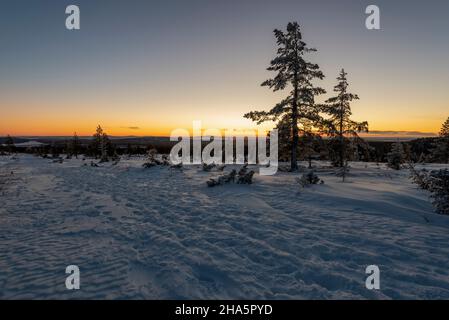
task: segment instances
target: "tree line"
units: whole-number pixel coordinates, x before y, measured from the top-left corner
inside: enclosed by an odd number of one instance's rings
[[[439,137],[421,138],[404,142],[366,141],[359,139],[346,139],[344,158],[348,161],[379,162],[389,162],[392,168],[400,168],[402,164],[411,162],[416,163],[449,163],[449,117],[442,126]],[[72,138],[65,141],[53,141],[45,146],[26,149],[19,149],[14,146],[15,137],[7,136],[0,139],[0,155],[8,154],[19,151],[42,155],[49,154],[54,157],[64,154],[70,157],[77,157],[81,155],[89,156],[99,159],[107,157],[111,158],[118,155],[145,155],[150,150],[155,149],[162,154],[169,154],[171,149],[175,142],[170,142],[168,138],[157,143],[147,143],[136,138],[125,143],[121,140],[112,141],[99,125],[90,139],[80,138],[75,132]],[[313,160],[328,160],[337,165],[341,164],[341,158],[340,149],[334,143],[339,143],[338,139],[327,138],[308,130],[301,130],[298,139],[298,147],[297,159],[301,161],[307,161],[311,167]],[[281,133],[280,136],[284,138],[279,140],[279,157],[281,162],[289,161],[291,153],[290,140],[291,136]],[[278,126],[286,125],[285,131],[289,134],[288,123],[282,122]]]

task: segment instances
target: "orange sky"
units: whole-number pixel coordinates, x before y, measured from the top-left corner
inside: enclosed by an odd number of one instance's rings
[[[243,114],[253,109],[250,105],[264,105],[268,107],[256,108],[266,110],[279,99],[279,95],[273,94],[262,88],[257,90],[260,96],[254,99],[257,103],[251,104],[249,96],[229,97],[222,96],[223,102],[217,103],[217,107],[210,109],[206,103],[199,103],[195,106],[185,103],[183,108],[170,106],[171,101],[163,101],[160,108],[148,103],[149,107],[145,108],[145,103],[123,108],[112,103],[99,106],[83,103],[79,105],[68,105],[64,108],[58,108],[56,104],[36,104],[28,103],[26,107],[16,105],[13,101],[7,106],[1,105],[2,113],[0,120],[0,135],[27,136],[64,136],[71,135],[75,132],[82,136],[92,134],[99,123],[109,135],[120,136],[146,136],[150,135],[159,136],[169,136],[172,130],[179,128],[191,129],[193,120],[202,120],[203,128],[232,129],[254,129],[258,128],[254,123],[247,119],[243,118]],[[376,106],[361,100],[353,103],[353,119],[358,120],[367,120],[370,125],[370,131],[419,131],[425,133],[437,133],[448,115],[443,102],[437,101],[426,108],[426,115],[419,107],[419,101],[405,105],[399,105],[397,101],[379,101],[380,105]],[[261,126],[265,129],[270,129],[273,125],[268,123]],[[226,107],[227,103],[235,107]],[[110,107],[110,112],[104,112]]]

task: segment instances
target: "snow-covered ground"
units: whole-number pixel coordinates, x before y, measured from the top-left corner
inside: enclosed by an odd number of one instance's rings
[[[61,164],[27,155],[21,155],[14,159],[0,156],[0,172],[7,183],[0,192],[0,298],[102,298],[239,299],[388,299],[449,298],[449,217],[435,214],[425,192],[417,189],[408,178],[407,170],[396,172],[374,164],[353,163],[348,182],[342,183],[324,163],[316,163],[318,174],[326,183],[301,190],[295,179],[299,174],[279,173],[275,176],[256,176],[254,185],[230,185],[207,188],[205,181],[220,173],[203,171],[195,165],[181,170],[164,167],[142,168],[143,159],[122,160],[116,167],[108,163],[103,167],[82,166],[83,160],[68,160]],[[81,290],[68,291],[65,287],[65,267],[74,264],[81,269]],[[372,291],[365,288],[365,267],[374,264],[381,268],[381,289]]]

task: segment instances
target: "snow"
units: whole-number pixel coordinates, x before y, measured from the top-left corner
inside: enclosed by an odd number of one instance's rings
[[[22,298],[179,299],[449,299],[449,217],[435,214],[427,194],[411,183],[408,170],[394,171],[381,164],[352,163],[347,182],[342,183],[327,163],[315,162],[318,175],[326,184],[300,188],[295,180],[300,174],[278,172],[275,176],[255,176],[253,185],[232,184],[208,188],[205,182],[210,178],[220,176],[222,172],[205,172],[198,166],[185,167],[181,170],[164,167],[142,168],[145,158],[124,159],[116,166],[107,163],[98,168],[83,165],[91,160],[71,159],[61,164],[28,155],[20,155],[14,159],[0,156],[0,171],[10,173],[6,189],[0,191],[0,299]],[[72,264],[79,266],[81,274],[81,290],[70,291],[65,288],[65,267]],[[381,273],[381,290],[365,289],[365,267],[375,264],[379,266]],[[238,166],[227,166],[226,173]],[[425,168],[445,167],[433,165]]]

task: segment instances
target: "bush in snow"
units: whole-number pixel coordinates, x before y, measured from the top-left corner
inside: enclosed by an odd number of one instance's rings
[[[238,174],[236,170],[232,170],[229,174],[226,174],[221,176],[216,179],[211,178],[208,182],[207,180],[207,186],[212,187],[229,183],[246,184],[252,184],[253,182],[254,171],[249,171],[248,173],[247,164],[246,164],[239,170]]]
[[[166,166],[170,166],[171,164],[169,158],[169,156],[167,155],[162,155],[162,165]]]
[[[221,185],[233,182],[235,182],[235,178],[237,173],[236,170],[232,170],[229,174],[221,175],[223,176],[218,177],[218,179],[209,179],[211,180],[207,181],[207,185],[210,187],[215,187],[213,186]]]
[[[253,181],[252,181],[254,173],[256,173],[253,171],[249,171],[249,172],[239,175],[237,182],[237,184],[252,184]]]
[[[440,170],[435,170],[430,172],[429,177],[429,185],[428,189],[431,193],[432,202],[436,210],[440,214],[449,215],[449,169]]]
[[[215,163],[208,164],[204,163],[202,165],[202,170],[206,172],[209,172],[216,166]]]
[[[409,165],[411,174],[411,178],[415,184],[417,184],[420,188],[425,190],[429,190],[429,184],[428,173],[426,169],[422,169],[421,172],[417,171],[414,166],[411,164]]]
[[[170,162],[168,161],[168,157],[164,155],[162,156],[162,160],[157,159],[157,150],[153,148],[154,149],[149,150],[148,155],[148,160],[142,166],[145,168],[150,168],[154,166],[158,166],[161,165],[166,166],[170,165]]]
[[[299,178],[297,178],[297,182],[303,187],[305,187],[309,185],[318,184],[324,184],[324,181],[319,178],[315,173],[313,170],[310,170],[305,173]]]
[[[214,163],[209,164],[203,163],[202,166],[202,170],[206,172],[217,171],[221,172],[225,169],[226,165],[218,165]]]
[[[392,147],[391,152],[387,154],[388,166],[391,168],[395,170],[400,170],[402,165],[405,161],[405,154],[404,149],[402,143],[398,142],[392,145]]]
[[[424,170],[420,173],[413,169],[412,170],[412,178],[422,189],[427,190],[431,193],[432,203],[436,210],[440,214],[449,215],[449,169],[433,170],[428,172]]]
[[[240,169],[238,173],[239,176],[244,176],[248,171],[248,164],[244,164],[246,165],[243,165]]]

